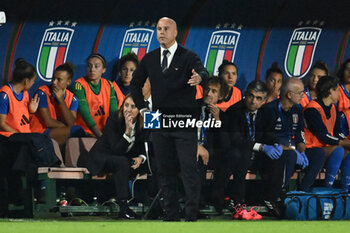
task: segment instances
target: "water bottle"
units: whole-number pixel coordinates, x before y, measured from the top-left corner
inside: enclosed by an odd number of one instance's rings
[[[61,192],[60,197],[60,206],[68,206],[68,203],[66,197],[66,193],[65,192]]]

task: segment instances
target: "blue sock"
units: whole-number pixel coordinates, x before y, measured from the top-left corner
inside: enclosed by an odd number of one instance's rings
[[[341,184],[343,189],[347,191],[349,190],[350,182],[350,154],[348,154],[343,161],[342,164],[341,168],[342,176]]]
[[[344,155],[344,148],[342,147],[336,147],[338,148],[334,149],[330,156],[329,156],[326,167],[326,172],[325,183],[326,187],[332,187],[335,180],[335,179],[343,159]]]
[[[71,127],[70,132],[70,137],[82,137],[86,136],[86,134],[82,127],[78,125],[75,125]]]

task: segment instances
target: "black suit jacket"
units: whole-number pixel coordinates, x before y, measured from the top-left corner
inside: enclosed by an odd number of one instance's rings
[[[117,112],[112,113],[107,120],[106,125],[104,129],[103,134],[97,141],[92,148],[88,154],[86,159],[87,167],[92,175],[99,174],[103,170],[106,161],[109,156],[125,156],[130,158],[137,157],[141,154],[145,155],[144,142],[144,132],[136,128],[135,136],[135,140],[134,144],[131,149],[127,153],[127,150],[130,144],[123,136],[125,132],[125,122],[123,119],[119,119],[118,115],[119,111],[115,111]]]
[[[249,127],[245,113],[248,111],[245,104],[245,99],[243,99],[227,109],[224,120],[223,125],[226,136],[224,137],[226,141],[227,149],[230,147],[243,148],[252,150],[254,145],[256,142],[271,145],[278,143],[276,136],[275,136],[273,124],[271,116],[267,108],[262,108],[258,109],[257,114],[255,120],[255,141],[252,141],[249,135]]]
[[[196,102],[195,100],[196,90],[195,86],[191,86],[187,83],[192,75],[192,68],[202,77],[202,82],[206,80],[208,76],[208,72],[207,72],[198,56],[193,52],[179,45],[176,51],[169,67],[164,74],[161,70],[160,57],[160,48],[152,51],[144,56],[139,66],[133,74],[133,78],[131,84],[131,93],[134,99],[136,106],[140,109],[145,108],[144,99],[141,90],[146,79],[148,76],[150,78],[153,110],[159,109],[162,113],[174,114],[178,113],[193,114],[196,108]]]

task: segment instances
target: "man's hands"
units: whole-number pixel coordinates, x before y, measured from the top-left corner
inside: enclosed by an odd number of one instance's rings
[[[196,73],[196,72],[193,68],[192,70],[192,75],[190,79],[189,79],[187,83],[191,85],[189,86],[195,86],[201,83],[202,79],[198,73]]]
[[[298,150],[295,150],[295,151],[297,155],[297,159],[296,163],[302,167],[302,169],[306,168],[309,164],[308,158],[307,157],[305,153],[305,152],[300,153]]]
[[[283,152],[283,149],[281,145],[277,144],[273,145],[264,145],[262,149],[262,150],[267,156],[273,160],[275,160],[279,159]]]
[[[139,157],[133,158],[131,159],[135,162],[134,163],[131,167],[132,168],[135,170],[136,169],[140,166],[143,160],[143,159],[140,155]]]
[[[219,106],[218,108],[215,104],[209,103],[211,104],[207,104],[208,109],[209,107],[209,112],[214,116],[215,120],[220,120],[220,111]]]
[[[201,157],[204,165],[208,165],[209,157],[209,153],[202,145],[198,145],[197,150],[197,162],[199,159],[199,157]]]

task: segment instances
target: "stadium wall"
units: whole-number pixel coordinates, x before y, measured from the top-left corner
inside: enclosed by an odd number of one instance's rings
[[[198,54],[210,72],[215,74],[222,59],[229,59],[237,64],[239,72],[237,86],[243,90],[249,82],[255,79],[264,79],[266,71],[276,60],[286,76],[304,77],[315,60],[323,60],[328,64],[331,71],[335,72],[343,60],[350,57],[349,36],[350,17],[349,16],[350,2],[346,0],[333,1],[329,0],[183,0],[172,1],[152,0],[147,1],[133,0],[59,0],[1,0],[0,10],[6,12],[7,23],[0,27],[0,77],[2,85],[10,81],[15,59],[22,57],[37,67],[38,77],[30,92],[33,92],[37,87],[50,82],[54,68],[66,60],[76,65],[75,80],[85,74],[85,60],[91,52],[98,52],[106,57],[108,64],[104,77],[112,80],[118,77],[115,65],[120,56],[130,51],[135,51],[141,59],[145,53],[158,47],[155,24],[161,16],[169,16],[177,21],[179,30],[178,41]]]

